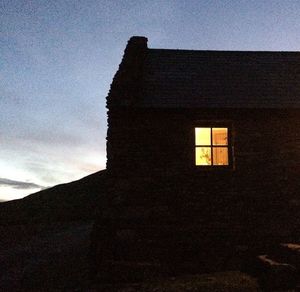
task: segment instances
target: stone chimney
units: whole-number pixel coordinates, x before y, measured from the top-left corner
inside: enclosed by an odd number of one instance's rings
[[[116,107],[130,106],[139,101],[141,90],[142,81],[143,75],[143,66],[148,47],[147,46],[147,38],[140,36],[132,36],[129,40],[125,49],[123,57],[118,70],[114,77],[107,100],[107,108]]]

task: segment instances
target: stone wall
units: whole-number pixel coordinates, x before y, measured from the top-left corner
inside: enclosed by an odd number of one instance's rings
[[[198,177],[214,176],[219,178],[225,175],[235,179],[234,185],[241,181],[241,186],[261,182],[262,177],[264,183],[275,184],[280,182],[283,191],[289,185],[296,180],[300,162],[300,143],[299,128],[300,124],[299,111],[293,110],[203,110],[166,110],[115,108],[109,111],[108,119],[107,152],[107,169],[119,173],[131,171],[135,173],[158,174],[186,174]],[[232,130],[233,169],[224,171],[201,171],[201,167],[194,167],[194,127],[204,125],[217,125],[230,125]]]
[[[172,263],[168,267],[178,267],[178,263],[194,263],[198,270],[201,265],[204,270],[221,270],[235,252],[235,246],[255,246],[284,241],[298,241],[300,222],[298,211],[300,204],[299,194],[300,186],[298,178],[300,171],[300,158],[299,111],[269,110],[180,110],[120,109],[114,108],[109,111],[109,123],[107,149],[108,160],[107,169],[110,179],[106,204],[101,206],[95,231],[99,253],[96,258],[102,259],[109,255],[116,260],[153,261],[163,263]],[[216,169],[204,170],[194,166],[194,126],[201,126],[203,121],[210,121],[231,124],[234,165],[229,169],[220,170]]]
[[[300,185],[298,178],[300,171],[300,136],[299,132],[300,120],[298,111],[270,110],[197,110],[193,111],[179,110],[175,111],[161,110],[129,110],[122,109],[109,112],[109,124],[107,150],[107,169],[114,176],[137,177],[153,178],[167,180],[174,183],[178,188],[178,176],[181,181],[188,181],[190,192],[195,192],[198,201],[197,191],[205,193],[205,199],[212,193],[217,197],[229,196],[228,204],[250,197],[259,199],[261,203],[258,207],[262,209],[282,210],[283,203],[298,206]],[[210,120],[213,126],[218,120],[220,124],[231,124],[232,138],[233,166],[228,169],[204,169],[194,165],[194,127],[204,125],[202,123]],[[251,210],[251,201],[247,198],[246,211]]]

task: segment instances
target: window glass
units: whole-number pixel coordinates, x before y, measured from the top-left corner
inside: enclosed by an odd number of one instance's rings
[[[195,129],[195,164],[198,166],[225,166],[229,165],[228,134],[228,128],[214,127],[216,128],[210,127],[200,127]]]
[[[195,141],[196,145],[202,146],[207,145],[211,145],[211,128],[195,128]]]
[[[213,147],[213,165],[228,165],[228,148],[226,147]]]
[[[196,152],[195,150],[196,158],[196,165],[211,165],[211,148],[209,147],[196,147]]]
[[[214,145],[228,145],[227,136],[227,128],[212,128],[213,144]]]

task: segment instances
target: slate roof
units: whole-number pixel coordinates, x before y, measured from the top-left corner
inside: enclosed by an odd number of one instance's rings
[[[300,108],[300,52],[273,52],[217,51],[172,50],[160,49],[147,49],[144,61],[141,94],[139,105],[145,107],[182,108]]]

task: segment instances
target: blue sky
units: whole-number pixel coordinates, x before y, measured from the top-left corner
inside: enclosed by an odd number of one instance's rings
[[[148,45],[155,48],[229,50],[267,50],[300,51],[300,1],[279,1],[244,1],[206,0],[150,1],[84,0],[80,1],[2,0],[0,6],[0,201],[18,198],[46,187],[71,181],[105,168],[106,156],[105,142],[106,130],[106,116],[105,99],[111,82],[121,60],[127,40],[134,35],[142,35],[148,38]]]

